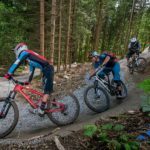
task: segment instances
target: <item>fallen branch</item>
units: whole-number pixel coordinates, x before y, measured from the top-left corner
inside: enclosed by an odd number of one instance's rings
[[[41,138],[46,137],[53,134],[59,130],[61,129],[58,127],[48,133],[43,135],[33,137],[29,139],[28,140],[28,141],[35,140],[36,138],[36,140]]]
[[[54,141],[58,149],[59,150],[65,150],[65,149],[61,143],[60,142],[57,136],[55,136],[54,139]]]

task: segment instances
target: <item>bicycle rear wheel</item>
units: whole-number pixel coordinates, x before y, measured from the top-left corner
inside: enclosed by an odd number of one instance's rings
[[[64,110],[61,112],[56,112],[48,113],[47,115],[52,122],[59,126],[61,126],[73,123],[77,118],[79,114],[80,110],[80,106],[78,100],[75,96],[76,95],[70,94],[69,95],[65,97],[61,100],[58,100],[58,102],[60,102],[64,104],[65,104],[65,110]],[[50,101],[48,104],[48,108],[50,108]]]
[[[121,84],[121,93],[122,93],[122,98],[121,99],[125,99],[128,96],[128,91],[127,91],[127,88],[123,81],[120,81],[120,84]],[[111,85],[113,85],[114,86],[117,87],[117,84],[114,82],[114,80],[111,81]],[[117,99],[118,99],[118,98]],[[120,98],[119,99],[120,99]]]
[[[1,114],[1,111],[3,107],[6,102],[6,98],[1,98],[0,101],[0,138],[4,138],[6,136],[11,133],[16,126],[18,121],[19,115],[18,107],[17,106],[15,102],[13,101],[8,102],[6,105],[5,109],[4,114]],[[3,116],[6,114],[6,115],[4,118]]]
[[[101,87],[96,87],[93,85],[91,86],[89,86],[86,90],[84,94],[84,100],[86,104],[89,108],[95,112],[98,112],[99,113],[104,111],[108,109],[110,105],[110,100],[108,95],[106,91]]]
[[[143,72],[146,68],[147,62],[145,58],[141,57],[139,57],[136,61],[134,65],[134,71],[137,72]]]

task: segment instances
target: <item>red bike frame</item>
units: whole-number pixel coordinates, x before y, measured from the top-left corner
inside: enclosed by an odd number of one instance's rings
[[[19,92],[31,106],[35,109],[39,107],[38,105],[42,100],[44,94],[40,92],[35,90],[28,87],[23,86],[18,84],[16,84],[13,90],[15,93]],[[56,106],[60,106],[58,108],[50,109],[46,109],[45,111],[46,113],[57,112],[63,111],[65,109],[65,105],[63,103],[55,101],[50,102]],[[26,93],[23,91],[28,91],[34,94],[39,96],[40,97],[36,103],[35,103],[33,99],[31,99],[31,97]]]

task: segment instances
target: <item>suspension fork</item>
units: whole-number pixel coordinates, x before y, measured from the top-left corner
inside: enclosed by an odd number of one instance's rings
[[[7,98],[5,99],[4,104],[0,112],[0,119],[3,118],[5,118],[6,117],[9,110],[11,106],[11,103],[10,103],[12,99],[14,99],[17,93],[13,91],[10,91],[10,92]]]
[[[110,92],[111,94],[112,90],[112,87],[110,79],[108,75],[107,74],[108,84],[109,85],[107,85]]]

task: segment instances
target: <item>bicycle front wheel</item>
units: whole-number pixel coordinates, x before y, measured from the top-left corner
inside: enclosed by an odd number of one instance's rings
[[[136,61],[134,65],[134,71],[137,72],[143,72],[146,68],[147,62],[145,58],[141,57],[139,57]]]
[[[99,113],[104,111],[108,109],[110,105],[110,101],[109,96],[105,90],[101,87],[96,87],[93,85],[91,86],[89,86],[86,90],[84,94],[84,100],[86,104],[89,108],[95,112]]]
[[[73,123],[77,118],[79,115],[80,110],[80,106],[78,100],[75,96],[76,95],[70,94],[69,95],[65,97],[61,100],[58,100],[58,102],[63,103],[65,106],[65,110],[59,112],[55,112],[49,113],[47,114],[50,120],[54,123],[59,126],[61,126]],[[50,104],[50,103],[49,101],[48,108]]]
[[[6,102],[6,98],[1,98],[0,101],[0,138],[4,138],[6,136],[11,133],[16,126],[18,121],[19,115],[18,107],[17,106],[15,102],[13,101],[8,102],[7,105]],[[6,106],[5,109],[4,114],[1,113],[1,111],[3,107],[6,104]]]

